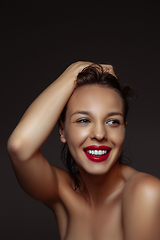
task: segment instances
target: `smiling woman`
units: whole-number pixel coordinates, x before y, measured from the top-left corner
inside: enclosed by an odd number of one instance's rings
[[[128,110],[128,100],[131,96],[131,89],[127,86],[121,86],[115,75],[112,66],[103,64],[99,65],[86,62],[78,62],[73,64],[35,100],[27,110],[18,125],[13,132],[8,141],[8,150],[18,179],[22,187],[30,196],[43,202],[55,213],[58,225],[61,240],[104,240],[108,239],[115,240],[152,240],[159,240],[160,234],[159,224],[160,218],[160,183],[158,179],[145,173],[141,173],[123,164],[120,160],[120,155],[122,150],[125,137],[126,125],[126,121]],[[59,126],[60,138],[67,148],[67,152],[63,153],[69,173],[57,167],[50,165],[40,151],[42,145],[53,129],[59,118]]]
[[[64,125],[66,118],[66,111],[70,105],[76,103],[81,104],[78,110],[71,114],[71,118],[79,123],[83,123],[83,126],[91,124],[91,120],[90,118],[92,114],[91,108],[96,117],[101,115],[97,112],[101,109],[104,114],[106,114],[105,118],[106,126],[114,127],[118,127],[120,125],[126,125],[126,120],[129,107],[129,100],[134,97],[134,92],[128,85],[122,85],[121,86],[112,69],[112,74],[110,74],[108,70],[100,65],[96,64],[92,64],[79,73],[76,82],[76,88],[69,102],[65,107],[60,117],[59,123],[60,129]],[[76,174],[79,174],[79,169],[73,157],[68,148],[67,140],[62,150],[62,160],[64,164],[67,168],[70,174],[75,181],[75,188],[79,187],[79,181]],[[121,106],[116,108],[112,107],[108,108],[107,104],[114,103],[116,99]],[[119,163],[123,162],[122,161],[122,154],[118,156]],[[98,97],[103,102],[97,102]],[[78,95],[77,91],[78,89],[81,93]],[[91,106],[86,107],[87,102]],[[95,156],[94,159],[96,161],[98,160]],[[104,155],[101,159],[105,159]],[[87,91],[86,85],[89,89]],[[78,106],[77,104],[76,105],[76,110]],[[88,154],[87,157],[91,158]],[[106,112],[110,109],[110,111]]]

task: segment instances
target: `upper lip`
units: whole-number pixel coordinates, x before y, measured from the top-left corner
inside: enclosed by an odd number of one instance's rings
[[[84,150],[111,150],[111,148],[107,146],[103,145],[97,146],[99,145],[91,145],[86,147],[85,146]]]

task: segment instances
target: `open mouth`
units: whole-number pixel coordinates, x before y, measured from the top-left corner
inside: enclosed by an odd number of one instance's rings
[[[111,148],[107,146],[101,146],[91,145],[93,146],[89,146],[83,149],[84,152],[87,157],[90,161],[97,162],[102,162],[107,160],[110,154],[111,150]]]
[[[102,156],[108,153],[110,151],[108,150],[84,150],[85,152],[93,156]]]

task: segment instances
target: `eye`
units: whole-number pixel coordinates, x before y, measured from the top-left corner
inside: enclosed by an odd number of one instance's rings
[[[107,125],[108,124],[113,127],[119,126],[120,125],[120,121],[117,119],[110,119],[107,121]]]
[[[85,118],[80,118],[82,119],[79,119],[75,122],[85,124],[90,123],[90,120]]]

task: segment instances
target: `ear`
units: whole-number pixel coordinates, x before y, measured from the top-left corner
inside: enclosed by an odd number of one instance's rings
[[[127,128],[127,120],[125,123],[125,128]]]
[[[60,119],[58,123],[59,125],[59,131],[60,139],[62,143],[65,143],[66,141],[64,129],[64,125]]]

